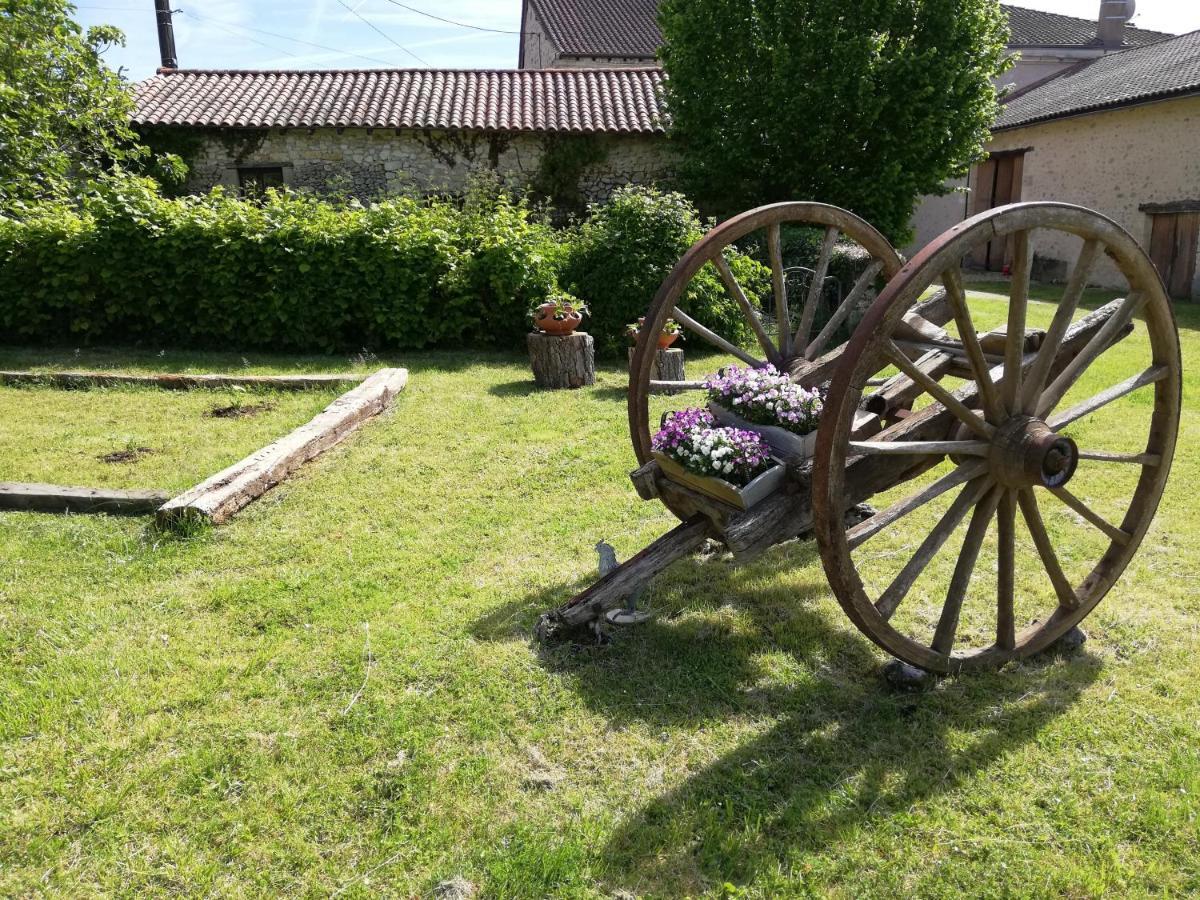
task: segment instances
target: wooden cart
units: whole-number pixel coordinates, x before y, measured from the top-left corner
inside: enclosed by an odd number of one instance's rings
[[[847,211],[815,203],[784,203],[747,212],[713,229],[680,260],[651,304],[631,366],[628,405],[631,438],[641,467],[631,475],[640,497],[662,501],[683,523],[541,620],[540,636],[597,623],[674,561],[716,538],[741,561],[796,537],[815,536],[831,589],[855,626],[889,653],[919,668],[941,673],[998,666],[1045,648],[1083,620],[1117,581],[1147,534],[1168,477],[1179,424],[1181,365],[1175,318],[1162,283],[1145,252],[1127,232],[1100,214],[1063,203],[1024,203],[991,210],[951,228],[906,264],[879,231]],[[798,383],[826,391],[814,458],[789,460],[785,486],[750,510],[737,510],[667,478],[651,456],[652,361],[658,334],[672,317],[708,343],[751,366],[771,362]],[[1001,241],[1013,258],[1005,326],[977,332],[964,290],[962,264],[974,249]],[[706,266],[713,265],[758,342],[754,350],[710,330],[681,309],[689,283]],[[1042,329],[1026,328],[1026,312],[1035,246],[1073,246],[1077,257],[1051,321]],[[794,332],[784,272],[782,229],[795,225],[824,229],[818,262]],[[819,293],[837,242],[850,240],[867,250],[873,262],[820,329],[814,328]],[[773,274],[773,308],[767,316],[739,285],[723,252],[762,231]],[[1105,352],[1144,324],[1147,348],[1131,377],[1079,396],[1083,378]],[[1067,428],[1106,408],[1120,414],[1123,436],[1135,416],[1143,419],[1145,442],[1133,447],[1079,446]],[[950,502],[938,520],[903,536],[895,575],[878,584],[870,541],[889,529],[909,528],[909,517],[929,504]],[[952,569],[932,599],[925,593],[924,616],[896,616],[935,557],[965,520],[967,526]],[[1129,283],[1125,297],[1085,313],[1080,306],[1090,275],[1105,265]],[[1129,473],[1122,515],[1104,514],[1079,496],[1078,481],[1096,479],[1113,507],[1113,471]],[[964,636],[959,625],[973,576],[995,580],[995,592],[985,600],[987,628],[980,628],[978,596],[973,596],[975,624]],[[1041,512],[1046,503],[1062,504],[1076,527],[1096,531],[1053,539]],[[865,501],[916,478],[920,486],[876,512]],[[834,347],[834,337],[885,281],[846,343]]]

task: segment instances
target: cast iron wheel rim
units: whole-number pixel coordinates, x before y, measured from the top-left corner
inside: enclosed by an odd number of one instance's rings
[[[757,231],[766,230],[771,257],[773,281],[772,294],[778,312],[783,264],[777,251],[780,227],[784,225],[814,226],[827,229],[817,269],[827,265],[837,236],[851,238],[871,255],[873,262],[844,299],[835,316],[835,328],[812,329],[810,297],[806,297],[801,324],[794,337],[788,327],[788,347],[775,346],[784,343],[782,332],[773,342],[737,296],[741,286],[730,285],[729,273],[717,271],[728,292],[739,305],[766,359],[751,357],[756,363],[771,362],[782,370],[793,370],[793,379],[807,386],[829,380],[840,348],[827,346],[836,327],[879,276],[891,280],[903,263],[898,253],[879,231],[856,215],[832,205],[807,202],[792,202],[769,205],[745,212],[712,229],[685,253],[661,286],[645,316],[631,362],[627,404],[631,438],[640,465],[651,460],[651,424],[648,417],[651,374],[659,336],[668,320],[677,316],[676,304],[703,266],[723,260],[722,251]],[[785,283],[783,287],[783,312],[789,311]],[[685,320],[679,323],[694,334],[700,333]],[[687,517],[673,509],[681,521]],[[789,322],[790,316],[776,317]]]
[[[1026,203],[990,210],[951,229],[926,247],[885,288],[853,335],[834,376],[819,431],[813,477],[814,528],[826,574],[842,608],[861,631],[893,656],[926,670],[942,673],[995,667],[1042,650],[1086,618],[1117,581],[1135,554],[1152,521],[1168,478],[1178,430],[1181,395],[1181,363],[1176,323],[1162,281],[1145,252],[1127,232],[1098,213],[1068,204]],[[1068,232],[1084,240],[1082,256],[1106,253],[1127,279],[1131,290],[1113,318],[1141,311],[1153,358],[1145,372],[1115,387],[1144,382],[1070,420],[1063,419],[1110,393],[1106,390],[1065,411],[1059,409],[1063,394],[1113,343],[1083,347],[1078,356],[1095,353],[1063,388],[1058,371],[1044,375],[1039,385],[1036,370],[1026,371],[1018,390],[994,385],[996,409],[981,401],[978,418],[990,425],[993,412],[1011,418],[1010,401],[1026,409],[1032,403],[1034,417],[1058,430],[1134,391],[1153,386],[1154,400],[1140,475],[1121,525],[1106,524],[1116,533],[1087,576],[1074,585],[1067,584],[1055,558],[1035,503],[1042,490],[1011,487],[1008,467],[997,481],[997,450],[988,450],[982,473],[953,485],[971,518],[963,548],[975,543],[975,554],[995,518],[999,537],[995,644],[961,649],[954,646],[955,630],[976,561],[967,560],[967,580],[957,599],[952,596],[964,556],[961,552],[932,642],[919,641],[892,626],[891,618],[905,593],[893,583],[881,596],[882,610],[868,594],[853,558],[843,510],[848,459],[858,460],[865,441],[850,447],[852,424],[868,378],[885,365],[897,324],[921,295],[947,273],[952,282],[968,252],[995,238],[1012,236],[1016,247],[1008,333],[1024,332],[1024,311],[1017,323],[1012,310],[1028,302],[1013,300],[1027,293],[1030,263],[1029,235],[1034,229]],[[1059,605],[1048,615],[1019,630],[1013,620],[1014,533],[1018,506]],[[959,456],[953,473],[966,477],[963,467],[980,461]],[[1022,352],[1007,341],[1005,361],[1019,359]],[[1050,545],[1049,562],[1033,531],[1037,529]],[[957,531],[966,517],[963,513],[951,529]],[[1100,453],[1104,448],[1084,448],[1082,453]]]

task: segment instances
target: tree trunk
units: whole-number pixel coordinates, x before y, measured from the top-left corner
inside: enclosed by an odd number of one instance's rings
[[[534,378],[539,387],[547,389],[572,389],[595,384],[595,358],[593,337],[582,332],[559,336],[535,332],[526,336]]]

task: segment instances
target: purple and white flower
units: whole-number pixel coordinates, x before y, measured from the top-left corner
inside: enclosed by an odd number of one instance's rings
[[[796,384],[785,374],[781,373],[771,364],[761,368],[743,368],[735,365],[727,367],[704,382],[710,400],[730,410],[746,421],[758,425],[782,427],[801,436],[816,430],[823,407],[823,399],[817,390],[808,390]]]
[[[773,465],[768,448],[757,433],[739,429],[716,426],[714,418],[707,410],[691,408],[664,415],[661,429],[653,436],[651,448],[666,455],[694,474],[722,479],[734,485],[744,486]]]

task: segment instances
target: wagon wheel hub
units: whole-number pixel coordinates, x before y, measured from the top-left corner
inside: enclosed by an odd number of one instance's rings
[[[1027,416],[1016,416],[997,429],[989,457],[992,472],[998,482],[1008,487],[1021,488],[1036,486],[1059,488],[1067,484],[1075,473],[1079,460],[1079,450],[1074,441],[1055,432],[1043,421]]]

